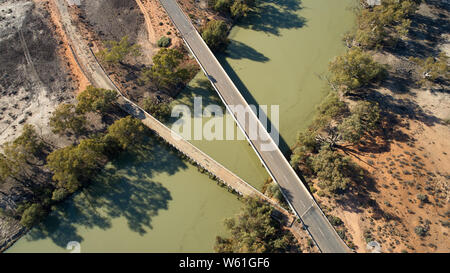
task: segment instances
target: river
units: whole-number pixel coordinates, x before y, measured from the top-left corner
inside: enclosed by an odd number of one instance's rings
[[[65,247],[71,240],[79,243],[81,252],[213,252],[215,235],[226,234],[223,225],[223,218],[232,217],[239,209],[241,204],[238,199],[163,146],[156,143],[151,143],[137,156],[125,156],[107,165],[106,169],[91,186],[56,208],[41,226],[35,228],[10,248],[7,252],[70,252]],[[294,143],[297,131],[307,126],[311,120],[315,107],[326,94],[326,84],[318,77],[326,72],[328,63],[335,56],[343,52],[342,35],[352,28],[354,17],[350,9],[353,0],[261,0],[260,13],[251,15],[233,28],[229,36],[231,42],[226,52],[218,58],[250,104],[261,105],[279,105],[279,129],[281,136],[281,147],[284,152]],[[257,188],[261,187],[268,175],[254,152],[245,140],[220,141],[192,140],[195,145]],[[203,74],[199,73],[173,104],[183,103],[191,107],[194,95],[203,97],[203,105],[221,104]]]

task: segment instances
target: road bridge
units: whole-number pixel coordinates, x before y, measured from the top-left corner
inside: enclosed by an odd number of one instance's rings
[[[233,110],[241,106],[245,109],[250,109],[245,99],[204,41],[194,26],[175,0],[159,0],[182,37],[185,43],[210,81],[216,91],[255,151],[274,181],[278,183],[284,196],[292,209],[301,220],[321,252],[349,252],[349,249],[329,222],[304,184],[295,172],[254,112],[250,110],[246,116]]]

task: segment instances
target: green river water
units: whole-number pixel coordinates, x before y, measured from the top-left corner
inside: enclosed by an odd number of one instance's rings
[[[59,206],[40,227],[35,228],[10,248],[7,252],[69,252],[66,248],[67,242],[76,241],[80,243],[82,252],[212,252],[216,234],[226,234],[223,225],[223,219],[234,215],[240,208],[240,201],[227,191],[162,145],[150,143],[148,149],[138,156],[126,156],[109,164],[93,185]],[[317,76],[326,72],[328,62],[344,50],[341,40],[342,35],[352,27],[354,18],[350,9],[353,0],[261,0],[260,13],[252,15],[233,28],[229,37],[231,41],[225,54],[217,57],[250,104],[269,105],[279,105],[280,118],[279,129],[282,137],[281,146],[284,151],[294,143],[297,131],[307,126],[311,120],[315,107],[325,95],[325,83]],[[254,152],[245,140],[221,141],[192,140],[194,144],[255,187],[260,188],[268,175]],[[174,103],[192,106],[193,96],[202,96],[204,107],[210,103],[222,105],[203,74],[199,73]]]

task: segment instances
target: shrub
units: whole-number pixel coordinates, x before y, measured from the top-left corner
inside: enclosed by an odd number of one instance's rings
[[[34,203],[23,211],[22,216],[20,221],[21,225],[26,226],[24,227],[30,228],[35,224],[41,221],[45,216],[46,212],[43,207],[42,205]]]
[[[220,20],[212,20],[207,23],[202,32],[202,37],[208,46],[214,51],[223,51],[228,43],[227,33],[228,31],[228,27],[224,21]]]
[[[371,56],[358,48],[354,48],[347,51],[344,55],[336,57],[329,65],[329,69],[332,74],[331,81],[335,85],[343,87],[346,92],[359,88],[367,84],[381,79],[385,76],[386,72],[385,66],[375,62]]]
[[[428,233],[429,229],[427,226],[423,226],[420,225],[416,226],[414,230],[417,235],[421,237],[425,237]]]
[[[158,41],[157,43],[158,47],[166,47],[170,46],[171,42],[171,38],[170,37],[162,36]]]

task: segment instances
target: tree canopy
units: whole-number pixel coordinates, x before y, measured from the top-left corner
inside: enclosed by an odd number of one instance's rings
[[[153,64],[150,69],[145,69],[142,73],[140,80],[146,84],[152,82],[159,88],[163,88],[168,89],[172,88],[190,78],[191,72],[186,68],[180,67],[181,62],[183,58],[183,54],[177,49],[162,48],[153,57]]]
[[[115,141],[121,149],[125,150],[133,147],[140,144],[145,140],[146,136],[146,128],[141,121],[131,116],[127,116],[127,117],[117,120],[110,126],[109,125],[107,136]]]
[[[382,79],[385,76],[386,70],[384,66],[375,62],[371,56],[358,48],[354,48],[347,51],[344,55],[336,57],[329,65],[329,69],[332,74],[331,82],[336,85],[342,87],[347,91],[356,89],[374,81]]]
[[[261,253],[284,252],[296,252],[300,250],[292,234],[282,229],[279,224],[271,216],[273,210],[271,206],[257,199],[249,198],[245,198],[243,207],[240,213],[235,218],[225,219],[225,225],[231,236],[230,238],[225,238],[218,236],[216,239],[216,243],[214,248],[216,252],[235,253]]]
[[[80,144],[74,146],[74,145],[53,151],[47,158],[47,166],[53,173],[53,180],[57,182],[57,188],[64,188],[68,193],[72,193],[79,189],[83,184],[91,179],[95,173],[105,160],[105,158],[102,153],[103,145],[104,144],[95,139],[88,139],[84,140],[81,140]]]
[[[119,42],[115,41],[110,41],[106,42],[107,48],[99,52],[99,56],[106,62],[111,64],[115,64],[123,62],[125,58],[129,55],[136,56],[140,56],[140,46],[135,44],[131,44],[128,38],[128,36],[124,36]]]
[[[423,59],[416,57],[410,57],[410,61],[411,61],[419,65],[419,70],[422,78],[419,82],[420,84],[425,85],[435,82],[439,78],[448,79],[450,70],[449,71],[448,59],[447,55],[442,51],[437,58],[430,57]]]
[[[81,113],[92,112],[97,112],[102,114],[111,111],[114,107],[114,102],[116,102],[118,95],[116,91],[103,89],[101,88],[96,88],[92,86],[88,86],[86,89],[77,96],[78,103],[76,107],[77,112]]]
[[[345,191],[348,187],[350,183],[352,174],[354,169],[350,158],[344,157],[337,152],[330,149],[325,146],[319,151],[319,153],[314,156],[311,165],[319,180],[319,186],[332,192]]]
[[[52,114],[49,124],[52,128],[52,131],[57,134],[62,134],[67,132],[71,132],[77,135],[81,134],[85,129],[85,118],[74,110],[77,108],[72,104],[62,103],[56,108]]]
[[[357,30],[346,37],[347,43],[352,44],[351,39],[359,46],[366,49],[380,48],[384,45],[394,45],[399,38],[407,34],[410,27],[411,21],[409,17],[414,13],[417,8],[417,1],[411,0],[383,0],[380,5],[369,8],[362,8],[358,11],[357,22]],[[365,0],[361,0],[364,4]]]
[[[143,109],[159,120],[161,121],[165,121],[169,118],[171,113],[171,109],[167,103],[159,101],[159,100],[153,97],[148,97],[144,100],[143,105]]]
[[[208,22],[205,26],[202,31],[202,37],[206,43],[211,49],[213,51],[219,51],[224,50],[228,42],[227,34],[228,30],[228,27],[224,21],[220,20],[213,20]]]
[[[256,6],[257,1],[253,0],[213,0],[213,6],[212,4],[213,9],[219,12],[230,14],[232,17],[237,18],[246,17],[251,10]]]
[[[342,123],[338,126],[338,130],[343,140],[349,142],[353,144],[358,144],[363,136],[368,133],[371,133],[378,128],[378,124],[380,120],[380,109],[378,105],[374,103],[364,101],[356,104],[352,111],[351,115],[344,119]]]

